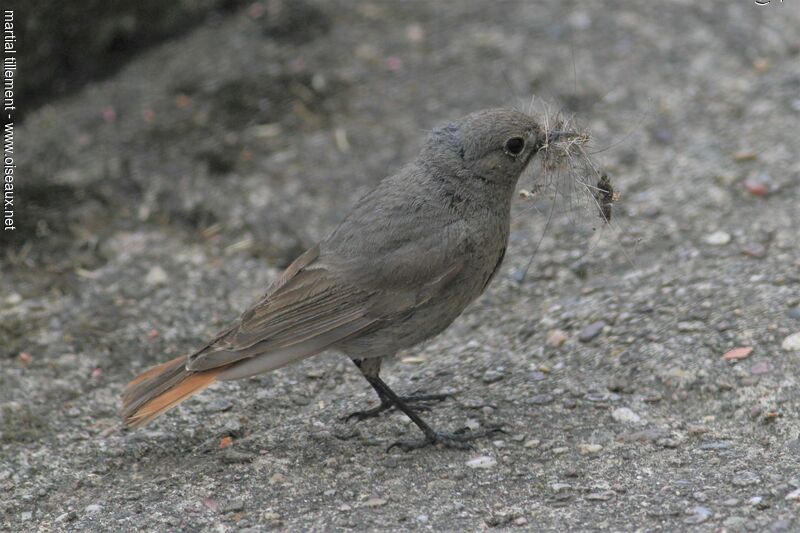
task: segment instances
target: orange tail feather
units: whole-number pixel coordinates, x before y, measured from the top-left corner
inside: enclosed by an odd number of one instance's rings
[[[186,358],[182,356],[149,369],[134,379],[127,385],[123,394],[123,404],[121,415],[128,426],[134,427],[143,425],[148,423],[161,414],[172,408],[193,395],[200,392],[215,382],[218,374],[227,368],[227,366],[212,369],[200,372],[192,372],[185,369]]]

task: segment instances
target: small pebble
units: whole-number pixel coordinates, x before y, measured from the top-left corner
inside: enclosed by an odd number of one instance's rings
[[[731,479],[731,482],[733,485],[742,487],[743,486],[755,485],[760,483],[760,479],[755,473],[749,472],[743,472]]]
[[[19,303],[23,300],[22,296],[19,293],[13,292],[8,296],[6,298],[6,302],[12,305],[18,304]]]
[[[578,445],[578,449],[580,454],[585,455],[596,454],[600,452],[603,448],[600,444],[589,443],[587,444],[582,444]]]
[[[656,440],[655,444],[664,448],[674,449],[679,447],[680,443],[677,439],[667,437],[665,438],[661,438]]]
[[[551,403],[554,399],[553,395],[547,394],[538,394],[528,398],[527,403],[537,405],[543,405]]]
[[[84,512],[87,514],[94,514],[98,513],[102,511],[102,506],[98,504],[90,504],[84,508]]]
[[[747,150],[741,150],[743,151],[736,152],[733,157],[735,161],[739,162],[750,161],[757,159],[757,153]]]
[[[796,306],[791,309],[788,312],[789,317],[800,320],[800,306]]]
[[[706,330],[706,324],[701,321],[683,321],[677,323],[677,327],[678,331],[683,332],[702,332]]]
[[[478,456],[467,461],[466,464],[469,468],[478,469],[488,469],[494,467],[497,463],[496,459],[490,456]]]
[[[366,507],[374,508],[383,506],[388,502],[384,499],[376,497],[375,497],[368,499],[365,503]]]
[[[743,246],[741,250],[742,254],[754,258],[763,258],[766,254],[766,247],[759,243],[748,243]]]
[[[753,67],[755,71],[761,74],[768,72],[770,70],[771,66],[769,59],[762,57],[758,57],[753,62]]]
[[[761,375],[769,373],[771,369],[770,365],[765,361],[761,361],[754,364],[753,365],[750,370],[751,374],[756,375]]]
[[[210,510],[214,512],[216,512],[219,508],[219,503],[217,500],[210,498],[204,498],[202,501],[203,505]]]
[[[477,398],[466,398],[460,401],[460,402],[463,407],[470,409],[482,409],[486,404],[484,400]]]
[[[587,401],[596,402],[617,401],[622,397],[618,394],[610,392],[589,392],[584,395],[584,397]]]
[[[707,235],[704,240],[708,244],[716,246],[725,245],[731,242],[731,236],[729,233],[722,231],[717,231]]]
[[[495,369],[490,369],[485,372],[482,377],[482,381],[486,384],[494,383],[504,379],[504,368],[497,368]]]
[[[731,441],[712,441],[710,442],[704,443],[699,446],[700,450],[710,451],[723,450],[732,448],[735,444]]]
[[[753,351],[753,347],[739,347],[728,351],[723,355],[723,359],[728,360],[738,360],[747,358],[751,353]]]
[[[212,413],[215,412],[223,412],[230,409],[234,406],[231,401],[223,398],[219,398],[211,401],[206,404],[204,411]]]
[[[653,442],[661,438],[668,437],[668,433],[665,431],[657,429],[648,429],[630,433],[624,433],[617,435],[616,440],[620,442]]]
[[[537,439],[532,439],[527,441],[522,445],[526,448],[535,448],[539,446],[541,442]]]
[[[55,522],[60,523],[64,522],[68,522],[76,519],[78,514],[74,511],[68,511],[56,517]]]
[[[747,191],[752,195],[761,197],[766,196],[769,192],[767,185],[764,180],[752,178],[744,180],[744,186]]]
[[[295,405],[302,406],[310,405],[311,399],[301,394],[293,394],[290,398]]]
[[[223,453],[221,458],[223,463],[230,464],[240,464],[252,462],[255,458],[255,455],[251,453],[238,451],[228,448]]]
[[[592,340],[598,336],[603,330],[607,324],[603,321],[597,321],[590,324],[583,329],[578,335],[579,341],[584,342],[588,342]]]
[[[419,43],[423,41],[425,37],[425,33],[421,25],[415,23],[407,26],[406,29],[406,36],[409,41],[413,43]]]
[[[220,513],[231,513],[240,512],[244,510],[245,506],[243,500],[233,500],[220,507]]]
[[[800,332],[796,332],[786,337],[783,341],[781,345],[784,350],[791,351],[800,351]]]
[[[587,494],[584,498],[588,501],[607,501],[611,499],[615,496],[614,492],[610,490],[603,491],[597,492]]]
[[[166,283],[168,280],[168,276],[164,269],[160,266],[156,265],[149,270],[145,277],[145,282],[149,285],[160,285]]]
[[[800,502],[800,488],[798,488],[791,492],[786,495],[784,499],[790,501],[795,501]]]
[[[709,508],[702,506],[697,506],[687,510],[688,517],[684,519],[684,523],[692,525],[700,524],[705,522],[714,514]]]
[[[641,421],[641,417],[629,408],[625,407],[620,407],[613,410],[611,414],[612,417],[615,421],[623,423],[637,423]]]
[[[474,419],[468,419],[465,424],[465,425],[469,430],[474,431],[478,430],[480,427],[480,422]]]
[[[510,512],[503,510],[499,510],[491,513],[488,517],[484,519],[486,525],[492,528],[496,528],[510,523],[513,518],[513,514],[509,513]]]
[[[549,332],[547,339],[547,344],[552,347],[557,348],[562,346],[568,339],[568,335],[564,331],[556,329]]]
[[[747,521],[744,517],[736,516],[730,516],[725,519],[722,524],[725,528],[729,528],[730,531],[746,531],[744,526]]]

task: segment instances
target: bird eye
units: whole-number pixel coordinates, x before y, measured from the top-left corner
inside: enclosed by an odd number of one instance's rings
[[[525,146],[525,140],[520,137],[512,137],[505,142],[504,149],[506,153],[512,156],[518,156],[524,150]]]

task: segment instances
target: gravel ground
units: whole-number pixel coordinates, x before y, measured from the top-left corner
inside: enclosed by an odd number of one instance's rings
[[[477,529],[699,531],[800,531],[800,392],[800,246],[799,239],[800,8],[793,2],[585,2],[287,3],[273,1],[249,6],[145,52],[109,79],[30,113],[17,131],[19,212],[13,241],[4,234],[0,299],[0,531],[196,531]],[[141,431],[122,430],[116,414],[123,383],[149,365],[194,349],[259,295],[283,265],[330,230],[361,193],[414,155],[427,128],[481,107],[527,103],[531,94],[575,114],[592,131],[598,161],[622,192],[611,227],[600,228],[598,215],[558,204],[549,226],[547,204],[518,201],[507,264],[488,292],[439,338],[384,365],[386,378],[398,391],[455,392],[426,416],[439,429],[504,424],[507,433],[476,444],[474,451],[427,449],[405,454],[386,446],[417,430],[398,413],[355,424],[339,417],[375,402],[370,389],[350,363],[336,353],[255,379],[216,386]],[[525,263],[544,233],[528,279],[519,285],[511,274]]]

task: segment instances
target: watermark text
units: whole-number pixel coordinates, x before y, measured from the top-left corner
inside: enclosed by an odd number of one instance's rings
[[[14,158],[14,126],[15,96],[15,77],[17,69],[17,57],[16,36],[14,30],[14,11],[6,9],[3,13],[3,61],[2,65],[3,79],[2,83],[3,119],[3,189],[3,231],[12,231],[16,229],[14,216],[15,212],[14,202],[15,198],[14,182],[16,166]]]

